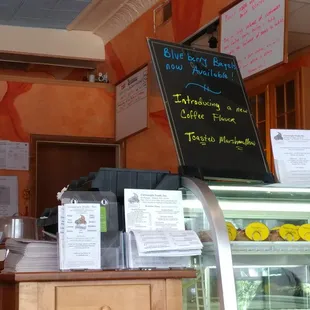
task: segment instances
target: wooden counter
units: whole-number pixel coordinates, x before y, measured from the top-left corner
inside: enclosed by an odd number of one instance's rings
[[[182,310],[182,278],[195,278],[196,274],[194,270],[169,270],[135,271],[131,271],[110,271],[88,272],[68,272],[32,273],[0,274],[0,310],[119,310]]]

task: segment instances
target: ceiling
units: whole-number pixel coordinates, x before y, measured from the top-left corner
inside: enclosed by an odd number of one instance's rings
[[[288,29],[289,33],[288,34],[288,46],[289,54],[295,51],[299,50],[308,46],[310,46],[310,0],[289,0],[289,16]]]
[[[19,26],[23,27],[46,28],[75,30],[90,31],[100,36],[105,40],[110,39],[126,27],[157,2],[159,0],[0,0],[0,25]]]
[[[0,0],[0,52],[6,52],[23,53],[23,45],[28,44],[26,54],[53,56],[63,56],[67,58],[94,59],[104,59],[103,45],[122,31],[141,15],[161,0]],[[305,47],[310,46],[310,0],[289,0],[288,39],[288,48],[290,54]],[[200,46],[208,46],[209,35],[194,43]],[[61,45],[61,49],[68,51],[62,54],[58,51],[53,54],[51,49]],[[77,51],[81,51],[78,55]]]
[[[0,0],[0,24],[5,25],[28,27],[37,27],[46,28],[65,29],[91,2],[91,0]]]
[[[90,61],[103,61],[105,58],[105,52],[104,45],[122,31],[156,3],[164,0],[0,0],[0,53],[9,53],[83,60]]]
[[[157,3],[164,1],[160,0],[92,0],[90,5],[69,25],[67,29],[72,30],[90,31],[99,36],[106,42],[110,41],[114,37],[122,31],[144,13]]]

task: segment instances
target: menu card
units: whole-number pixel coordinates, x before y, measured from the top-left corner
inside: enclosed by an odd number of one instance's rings
[[[68,270],[101,269],[101,257],[100,212],[100,204],[66,204],[59,207],[59,264],[61,270]]]
[[[180,231],[131,231],[134,235],[136,242],[139,256],[152,256],[169,257],[188,256],[192,256],[201,255],[201,251],[203,246],[200,240],[195,232],[190,230],[182,230]]]
[[[182,191],[154,190],[125,189],[125,208],[126,240],[127,264],[129,268],[181,268],[190,266],[189,256],[197,255],[201,254],[202,245],[195,232],[191,231],[185,231],[183,207],[182,202]]]
[[[310,130],[293,130],[271,129],[271,139],[276,173],[278,181],[283,184],[297,186],[310,186]]]
[[[163,230],[167,229],[172,230],[184,230],[185,227],[184,222],[184,217],[182,201],[182,191],[155,190],[125,189],[124,195],[125,203],[125,218],[126,232],[130,232],[132,230]]]

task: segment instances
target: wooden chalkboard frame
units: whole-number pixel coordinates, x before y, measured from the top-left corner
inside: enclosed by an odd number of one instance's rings
[[[168,118],[168,120],[172,133],[173,140],[176,148],[179,165],[179,173],[183,175],[191,176],[203,179],[219,179],[228,180],[226,179],[243,180],[258,182],[273,183],[274,181],[273,175],[270,172],[265,156],[261,141],[259,136],[258,131],[253,119],[251,109],[242,79],[239,69],[237,70],[238,78],[241,83],[242,90],[250,116],[251,124],[255,134],[261,156],[262,162],[265,170],[259,178],[250,178],[246,175],[240,177],[238,173],[234,175],[220,176],[210,174],[204,167],[191,166],[187,166],[184,160],[181,146],[176,133],[176,129],[173,118],[166,89],[161,75],[156,68],[159,67],[158,61],[156,57],[154,57],[155,53],[153,44],[161,44],[173,48],[180,48],[183,50],[200,52],[201,53],[206,53],[206,51],[201,49],[190,47],[180,44],[165,42],[160,40],[147,38],[147,40],[151,54],[152,62],[155,67],[155,72],[157,77],[159,86]],[[208,51],[207,53],[215,56],[219,56],[219,53]],[[235,57],[230,55],[226,55],[233,59],[237,64]]]
[[[265,73],[284,64],[288,63],[288,29],[289,7],[289,0],[284,0],[285,4],[284,3],[285,7],[284,35],[284,41],[283,56],[283,60],[280,62],[258,72],[243,79],[245,80],[245,81],[256,78],[256,77]],[[235,0],[230,4],[226,7],[220,11],[219,24],[219,51],[221,50],[221,46],[222,26],[222,15],[244,0]]]

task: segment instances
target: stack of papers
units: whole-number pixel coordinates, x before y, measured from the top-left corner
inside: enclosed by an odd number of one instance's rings
[[[186,230],[188,231],[182,230],[184,231],[133,231],[131,232],[134,236],[136,243],[139,256],[150,257],[180,257],[197,256],[201,255],[202,250],[203,246],[200,240],[197,235],[194,231]]]
[[[126,253],[126,262],[128,268],[184,268],[191,266],[191,256],[201,255],[202,245],[196,233],[192,231],[185,231],[184,217],[181,191],[155,190],[125,189],[125,217],[126,231],[125,235]]]
[[[8,239],[6,242],[6,247],[9,252],[5,260],[4,264],[4,268],[2,273],[13,272],[45,272],[57,271],[59,270],[58,263],[57,242],[49,241],[42,241],[23,239]]]

